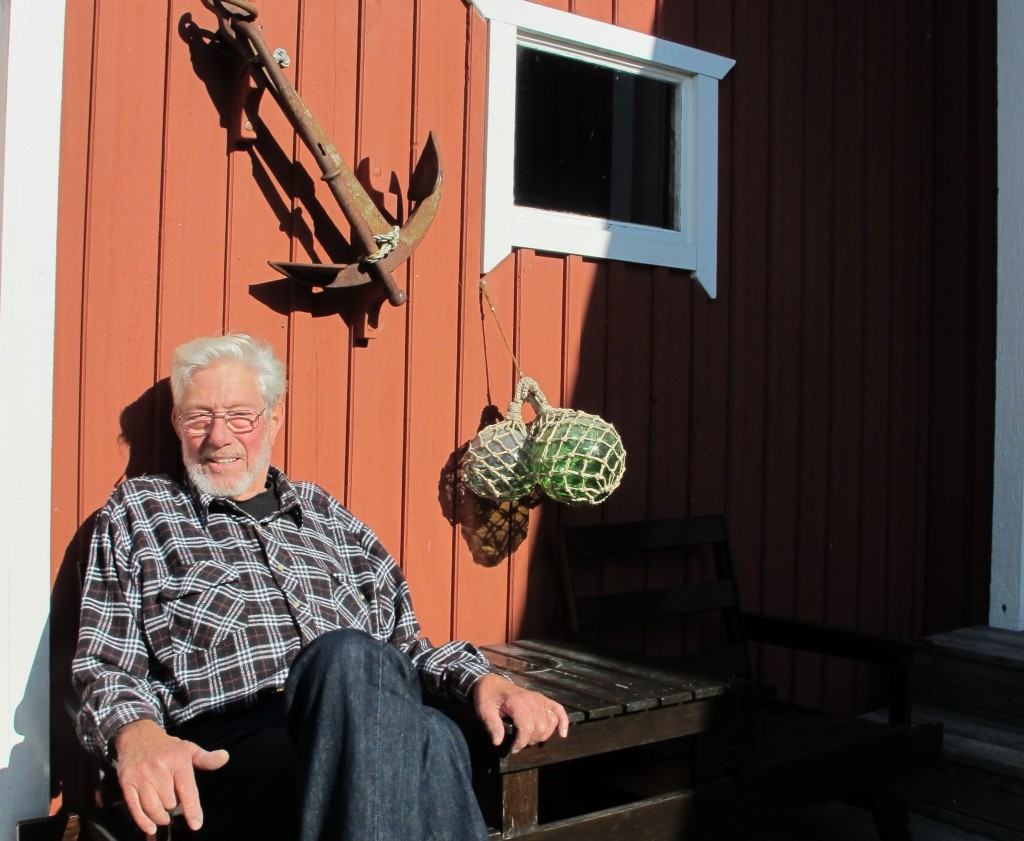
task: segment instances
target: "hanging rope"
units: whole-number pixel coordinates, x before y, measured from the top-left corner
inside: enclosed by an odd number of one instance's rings
[[[496,310],[488,292],[486,280],[480,280],[480,290],[487,302],[490,311],[501,336],[513,362],[517,372],[521,379],[524,375],[523,372],[506,336],[496,312]]]
[[[364,257],[361,262],[368,264],[376,263],[384,259],[398,246],[400,238],[400,228],[396,224],[388,234],[374,235],[374,243],[379,246],[377,251]]]

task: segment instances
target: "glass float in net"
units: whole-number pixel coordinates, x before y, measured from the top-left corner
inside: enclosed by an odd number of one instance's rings
[[[463,460],[463,480],[472,493],[479,497],[499,502],[518,500],[531,492],[535,483],[522,451],[528,436],[527,428],[522,419],[520,389],[517,385],[516,399],[511,402],[505,419],[483,428],[469,444]]]

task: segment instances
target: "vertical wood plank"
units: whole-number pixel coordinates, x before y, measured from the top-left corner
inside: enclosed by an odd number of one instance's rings
[[[66,809],[73,810],[88,802],[90,785],[73,728],[64,706],[71,693],[69,675],[77,639],[81,565],[86,555],[92,512],[82,508],[80,457],[80,404],[84,255],[85,251],[84,233],[88,209],[88,158],[91,105],[90,97],[94,17],[92,4],[80,3],[66,7],[59,182],[59,221],[57,236],[53,395],[53,449],[51,463],[50,569],[52,585],[50,627],[50,785]]]
[[[65,431],[55,437],[52,463],[53,511],[51,528],[52,570],[56,574],[68,544],[80,524],[90,512],[82,509],[80,491],[80,453],[79,446],[83,292],[83,278],[87,261],[85,235],[88,214],[90,118],[94,12],[92,5],[81,3],[67,9],[64,66],[64,96],[62,100],[60,168],[60,222],[58,226],[54,366],[53,428]]]
[[[696,41],[698,28],[697,15],[698,4],[696,0],[663,0],[658,5],[655,33],[659,37],[685,45],[696,46]]]
[[[433,639],[447,640],[451,632],[454,542],[457,532],[453,530],[456,476],[450,471],[442,475],[460,442],[455,440],[458,381],[459,300],[462,174],[465,100],[452,94],[465,88],[466,49],[439,49],[451,33],[465,30],[465,10],[454,4],[441,4],[423,0],[417,4],[413,138],[417,152],[429,131],[436,131],[441,151],[444,181],[441,205],[431,229],[411,259],[409,280],[408,401],[405,448],[407,453],[403,557],[422,625]]]
[[[825,579],[823,565],[828,547],[828,478],[831,456],[826,433],[830,419],[830,355],[832,312],[832,226],[834,197],[831,173],[837,164],[834,154],[835,10],[828,4],[808,3],[806,7],[805,76],[806,113],[816,115],[805,123],[804,194],[802,229],[803,266],[801,343],[804,362],[801,373],[801,433],[798,555],[796,572],[798,616],[820,620],[824,618]],[[821,664],[815,656],[796,656],[794,695],[800,700],[815,704],[820,698]]]
[[[346,321],[354,294],[352,289],[314,294],[295,285],[281,296],[297,304],[290,317],[289,356],[290,387],[286,447],[289,473],[297,478],[315,481],[347,503],[350,379],[353,327]],[[304,0],[300,10],[300,26],[295,75],[298,91],[346,163],[354,167],[356,96],[358,72],[358,4]],[[352,253],[340,249],[350,236],[349,226],[328,186],[320,180],[320,169],[304,144],[297,144],[294,191],[288,230],[291,237],[290,259],[298,261],[348,262]]]
[[[213,15],[191,3],[177,0],[170,5],[167,38],[167,95],[163,118],[165,158],[162,191],[160,251],[159,326],[157,374],[166,376],[176,345],[198,336],[218,334],[224,322],[224,251],[227,216],[227,129],[223,123],[231,100],[234,61],[210,41],[217,24]]]
[[[573,13],[586,17],[608,23],[612,22],[614,14],[614,0],[570,0],[568,10]]]
[[[568,261],[564,309],[564,341],[562,365],[563,386],[561,390],[567,406],[604,417],[606,412],[605,382],[607,363],[608,281],[609,267],[608,261],[593,261],[571,256]],[[561,511],[563,524],[579,524],[601,521],[605,506],[584,506]],[[627,471],[630,464],[627,452]]]
[[[801,281],[803,270],[800,230],[803,211],[803,163],[806,114],[804,100],[804,2],[791,2],[774,5],[771,18],[771,51],[770,92],[777,106],[771,109],[770,211],[768,219],[769,258],[767,279],[767,319],[765,448],[763,571],[761,593],[764,612],[792,617],[795,610],[798,509],[802,431],[800,425],[801,370],[805,361],[800,339],[802,310]],[[792,653],[763,647],[760,666],[775,684],[789,691],[792,679]]]
[[[760,608],[762,572],[760,568],[764,470],[763,465],[766,398],[765,371],[767,314],[765,281],[769,246],[765,222],[770,208],[768,185],[769,165],[768,104],[773,98],[766,84],[769,77],[769,46],[765,34],[770,32],[769,6],[755,1],[736,3],[735,46],[745,59],[736,69],[735,95],[732,99],[733,128],[731,154],[735,182],[744,186],[733,201],[731,229],[744,232],[733,241],[728,387],[729,403],[727,469],[727,510],[742,513],[742,518],[734,521],[730,531],[739,575],[743,575],[745,604],[754,611]]]
[[[658,0],[615,0],[615,14],[614,23],[619,26],[648,34],[653,34],[657,18]]]
[[[925,547],[927,414],[929,405],[927,315],[930,304],[930,230],[924,222],[931,199],[929,182],[933,159],[928,138],[932,98],[929,68],[931,61],[930,32],[931,0],[919,0],[899,8],[894,37],[896,48],[906,64],[893,82],[894,135],[902,141],[894,144],[893,242],[904,244],[894,250],[892,272],[892,396],[894,408],[890,417],[890,522],[894,524],[888,546],[891,559],[885,578],[888,595],[886,623],[891,632],[908,635],[921,632],[923,617]]]
[[[834,250],[832,271],[833,299],[831,330],[830,414],[828,432],[831,453],[828,486],[828,527],[830,538],[825,558],[825,617],[828,622],[849,627],[856,625],[858,604],[856,598],[861,549],[860,519],[862,499],[862,429],[864,336],[863,332],[866,283],[864,278],[865,179],[865,2],[844,3],[841,19],[837,17],[835,57],[836,78],[835,97],[845,106],[837,112],[834,138],[835,158],[835,212],[832,217]],[[846,662],[826,662],[825,699],[832,709],[840,708],[853,691],[854,677],[852,665]]]
[[[462,204],[462,218],[468,222],[463,241],[460,310],[459,387],[456,439],[460,445],[474,438],[489,404],[504,414],[507,406],[506,396],[512,393],[513,373],[496,321],[486,308],[479,290],[481,247],[479,221],[482,217],[484,133],[487,24],[471,9],[467,15],[470,86],[468,90]],[[456,540],[453,637],[485,641],[504,640],[507,628],[508,564],[485,566],[475,559],[464,539],[459,535]],[[502,262],[484,278],[497,315],[508,330],[514,309],[514,257]]]
[[[709,300],[703,290],[691,283],[691,308],[693,315],[693,388],[689,461],[691,465],[690,508],[693,514],[726,512],[726,473],[728,397],[727,379],[728,373],[729,313],[733,298],[730,284],[723,284],[715,300]],[[731,73],[720,87],[719,158],[719,256],[718,267],[722,278],[732,278],[732,177],[730,152],[733,132],[732,103],[735,78]],[[724,55],[733,56],[733,11],[731,7],[708,0],[699,0],[697,14],[698,26],[697,37],[700,48]]]
[[[523,248],[517,261],[516,355],[524,373],[535,379],[552,407],[572,408],[562,391],[563,304],[566,263],[565,258],[545,256]],[[552,620],[558,611],[556,552],[560,509],[566,507],[549,502],[531,513],[529,530],[525,540],[511,559],[509,620],[508,633],[512,639],[558,631],[557,625]],[[533,414],[528,407],[524,412],[524,420]]]
[[[684,515],[688,511],[691,474],[691,454],[688,446],[693,408],[692,367],[691,297],[693,281],[688,273],[656,268],[654,273],[652,295],[650,411],[648,516],[658,518]]]
[[[133,441],[121,441],[120,415],[154,382],[154,348],[160,219],[166,22],[154,26],[152,10],[142,6],[119,8],[103,5],[96,13],[91,101],[89,203],[86,231],[87,252],[84,270],[81,429],[83,507],[88,510],[99,508],[127,467]],[[152,441],[133,442],[148,451]],[[141,459],[148,462],[150,453],[144,452]]]
[[[369,519],[383,542],[395,553],[402,544],[402,514],[405,463],[406,361],[405,345],[409,309],[383,305],[380,335],[359,353],[353,354],[350,459],[352,509]],[[413,6],[401,0],[364,0],[362,5],[358,134],[358,157],[366,162],[372,187],[383,195],[393,214],[396,209],[391,191],[393,173],[404,185],[408,180],[409,140],[412,109]],[[408,263],[395,272],[395,280],[403,289],[408,287]]]
[[[255,143],[231,149],[228,162],[226,258],[223,284],[224,332],[243,332],[267,341],[287,364],[290,372],[287,303],[275,300],[276,309],[254,296],[254,288],[278,278],[278,272],[267,265],[268,259],[286,260],[291,253],[289,239],[292,195],[294,190],[295,135],[285,114],[268,93],[262,98],[254,126],[256,137]],[[259,17],[263,36],[271,50],[282,48],[295,60],[285,71],[294,84],[296,68],[301,64],[297,39],[299,8],[298,0],[284,0],[271,6],[264,4]],[[273,463],[289,468],[286,451],[288,437],[279,435],[274,446]]]
[[[858,585],[858,626],[876,632],[885,630],[886,602],[885,575],[888,564],[889,506],[889,418],[892,412],[891,361],[893,244],[887,235],[894,225],[892,190],[893,179],[893,89],[885,80],[895,77],[894,5],[871,0],[866,6],[865,79],[866,98],[864,144],[865,247],[864,266],[863,372],[861,490],[861,516],[859,526],[861,545]]]

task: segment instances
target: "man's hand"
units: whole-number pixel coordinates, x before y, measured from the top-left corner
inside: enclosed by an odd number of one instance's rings
[[[193,769],[212,771],[222,767],[228,760],[228,753],[224,750],[209,752],[190,742],[170,736],[155,721],[139,720],[124,726],[117,733],[114,740],[119,780],[126,803],[135,822],[148,838],[154,838],[158,825],[167,825],[171,819],[171,813],[179,807],[189,827],[193,830],[201,828],[203,817]]]
[[[493,744],[500,745],[505,735],[502,718],[510,718],[516,730],[511,752],[516,753],[525,746],[546,741],[557,730],[563,738],[567,735],[569,724],[567,714],[562,706],[541,694],[513,684],[498,674],[490,673],[482,677],[473,685],[472,700],[477,714],[486,727],[491,736]]]

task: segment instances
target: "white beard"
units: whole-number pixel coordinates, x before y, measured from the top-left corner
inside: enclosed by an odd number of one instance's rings
[[[204,472],[202,462],[193,459],[183,452],[183,459],[188,476],[192,483],[199,491],[217,498],[234,498],[247,492],[258,476],[262,475],[269,467],[271,459],[271,448],[270,436],[264,436],[263,442],[254,461],[243,475],[234,478],[228,477],[210,476]]]

